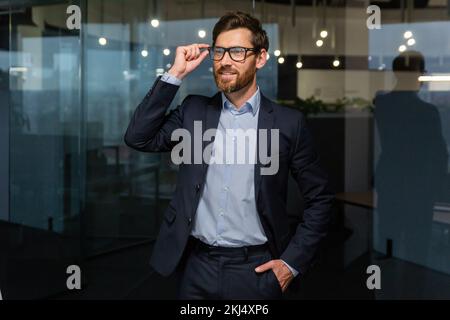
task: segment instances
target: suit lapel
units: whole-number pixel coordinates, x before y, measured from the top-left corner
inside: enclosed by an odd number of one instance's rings
[[[222,98],[220,90],[215,95],[211,97],[205,110],[204,119],[204,126],[202,134],[209,129],[217,129],[220,118],[222,107]],[[204,161],[202,161],[203,165],[203,182],[206,177],[206,172],[209,165]],[[205,141],[204,142],[202,138],[202,153],[205,148],[212,141]]]
[[[273,127],[274,120],[272,102],[261,93],[260,107],[258,120],[257,143],[257,154],[254,175],[255,200],[258,207],[258,197],[260,189],[261,179],[262,181],[261,172],[261,166],[263,166],[260,161],[259,152],[260,146],[259,137],[259,133],[261,129],[265,129],[266,132],[263,133],[267,135],[267,144],[268,150],[262,150],[263,154],[270,155],[271,145],[271,138],[270,131]]]
[[[209,99],[208,105],[205,111],[205,130],[212,128],[216,129],[217,128],[222,108],[222,101],[221,92],[217,92],[216,94]]]

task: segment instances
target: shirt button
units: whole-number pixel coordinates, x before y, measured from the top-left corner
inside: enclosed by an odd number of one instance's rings
[[[226,185],[224,188],[225,191],[228,191],[229,189]]]

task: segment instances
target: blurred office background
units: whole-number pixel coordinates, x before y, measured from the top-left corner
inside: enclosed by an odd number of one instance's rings
[[[123,135],[133,111],[159,75],[170,68],[177,45],[211,41],[211,31],[219,16],[232,9],[250,12],[262,21],[270,39],[269,61],[258,75],[258,84],[267,97],[305,113],[323,163],[338,194],[330,230],[315,268],[304,277],[298,290],[286,296],[290,299],[450,299],[450,188],[448,151],[450,144],[450,0],[385,1],[343,0],[220,0],[87,0],[69,1],[47,0],[0,0],[0,289],[4,299],[169,299],[174,297],[174,278],[164,279],[151,271],[148,262],[163,213],[174,191],[178,168],[171,163],[169,154],[146,154],[133,151],[123,144]],[[216,92],[211,61],[207,60],[183,82],[171,107],[175,107],[189,93],[212,95]],[[293,226],[301,219],[302,201],[295,183],[289,180],[288,208]],[[68,290],[66,268],[74,263],[82,269],[82,290]],[[381,290],[368,290],[366,269],[370,264],[381,267]],[[69,5],[77,5],[81,10],[81,30],[71,30],[66,26]],[[366,23],[371,14],[366,11],[371,4],[381,8],[381,28],[369,29]]]

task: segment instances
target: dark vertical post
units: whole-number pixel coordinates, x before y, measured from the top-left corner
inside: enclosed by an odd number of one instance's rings
[[[81,29],[79,35],[80,43],[79,50],[80,56],[79,65],[80,73],[79,93],[80,113],[79,138],[79,180],[80,212],[80,229],[79,233],[80,239],[80,252],[81,268],[88,254],[87,231],[87,203],[86,176],[87,158],[86,154],[87,136],[87,122],[87,115],[85,93],[86,74],[85,67],[87,65],[85,52],[87,52],[87,42],[88,36],[85,29],[87,25],[88,9],[88,5],[87,0],[79,0],[78,5],[80,6],[82,19]]]
[[[0,112],[0,220],[10,221],[9,192],[10,181],[9,162],[10,153],[9,150],[10,124],[10,97],[9,74],[9,67],[11,66],[11,62],[9,60],[8,67],[5,72],[0,70],[0,99],[1,103]],[[7,52],[10,52],[10,14],[0,15],[0,50]]]
[[[297,96],[297,74],[298,70],[296,67],[297,55],[287,55],[283,56],[285,60],[283,64],[277,63],[278,69],[278,99],[283,100],[294,100]],[[273,56],[274,59],[278,59],[277,57]]]

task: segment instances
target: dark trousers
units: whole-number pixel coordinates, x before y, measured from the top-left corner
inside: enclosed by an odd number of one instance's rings
[[[282,295],[281,287],[272,270],[269,270],[263,273],[256,273],[254,269],[258,266],[273,259],[271,253],[266,245],[235,248],[212,247],[191,237],[189,241],[188,247],[181,265],[178,271],[178,280],[177,295],[178,299],[280,299]]]

